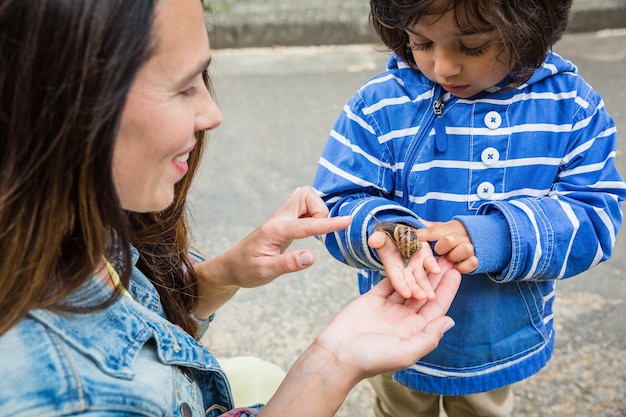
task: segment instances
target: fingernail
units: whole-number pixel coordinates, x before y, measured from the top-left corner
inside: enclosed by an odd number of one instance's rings
[[[298,260],[301,266],[308,266],[312,264],[314,260],[313,256],[309,253],[305,252],[299,255]]]
[[[451,319],[447,321],[446,321],[442,327],[442,329],[444,333],[451,329],[453,326],[454,328],[455,322]]]

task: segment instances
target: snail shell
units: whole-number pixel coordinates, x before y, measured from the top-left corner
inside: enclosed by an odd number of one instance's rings
[[[395,244],[405,261],[407,261],[417,252],[422,248],[422,244],[418,237],[415,229],[410,226],[387,221],[380,221],[376,220],[376,225],[374,229],[387,233]]]

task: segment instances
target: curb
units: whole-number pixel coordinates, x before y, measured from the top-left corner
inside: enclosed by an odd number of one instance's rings
[[[369,24],[367,3],[358,3],[342,2],[330,10],[326,7],[318,7],[313,3],[303,6],[285,4],[280,8],[264,7],[266,8],[234,7],[228,11],[214,14],[206,13],[205,17],[213,49],[257,47],[336,45],[377,43],[378,39]],[[568,33],[589,32],[626,27],[626,0],[575,0],[567,30]]]
[[[235,8],[231,11],[214,15],[205,15],[212,46],[215,49],[255,47],[333,45],[358,44],[376,42],[377,37],[369,25],[367,8],[362,7],[341,5],[330,15],[327,9],[311,6],[305,9],[294,7],[289,7],[278,10],[239,10]]]

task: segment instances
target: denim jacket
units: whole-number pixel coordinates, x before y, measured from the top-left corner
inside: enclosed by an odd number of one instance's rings
[[[133,268],[130,289],[133,298],[122,296],[109,307],[87,314],[62,313],[45,310],[34,310],[0,337],[0,416],[66,416],[78,414],[92,416],[219,416],[234,408],[228,381],[213,355],[187,333],[163,318],[163,309],[157,292],[149,281],[137,268]],[[83,306],[93,304],[109,296],[111,291],[98,277],[93,277],[66,300],[70,303]],[[244,416],[256,415],[257,409],[234,412]]]

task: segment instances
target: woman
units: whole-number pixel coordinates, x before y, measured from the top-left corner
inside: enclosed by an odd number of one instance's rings
[[[442,261],[442,274],[430,277],[438,297],[428,303],[400,298],[386,281],[342,310],[299,358],[272,399],[263,407],[233,410],[228,382],[214,357],[191,336],[240,288],[263,285],[284,273],[306,269],[314,260],[308,249],[285,252],[292,239],[327,233],[348,226],[349,218],[328,219],[326,207],[310,188],[297,189],[282,209],[233,248],[206,262],[189,256],[184,215],[185,196],[200,156],[204,132],[221,124],[221,115],[206,87],[206,70],[211,58],[201,4],[195,0],[85,0],[78,2],[3,0],[0,4],[0,167],[0,233],[1,263],[0,310],[4,319],[0,327],[0,416],[123,415],[297,415],[332,416],[353,386],[363,378],[406,366],[433,349],[453,321],[444,315],[458,286],[460,276]]]

